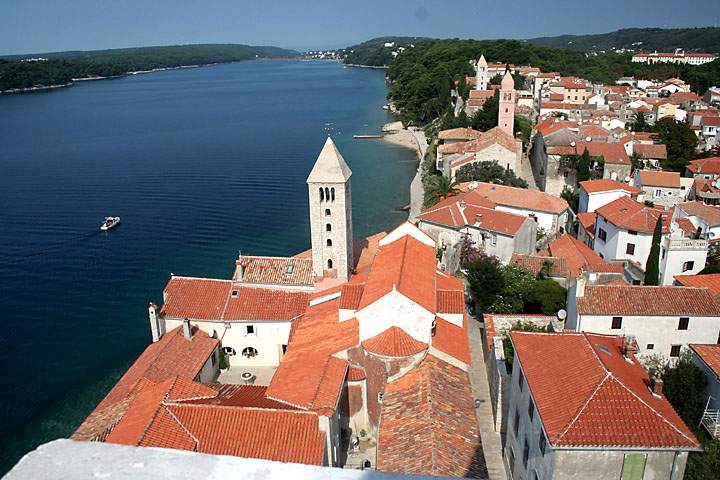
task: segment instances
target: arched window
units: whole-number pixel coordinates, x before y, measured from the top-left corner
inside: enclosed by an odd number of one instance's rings
[[[331,201],[335,201],[335,191],[334,187],[332,188],[331,189]]]
[[[320,200],[321,202],[324,201],[325,197],[323,188],[319,188]]]
[[[331,270],[333,267],[333,263],[332,259],[328,259],[327,264],[328,269]]]
[[[330,191],[328,187],[325,187],[325,197],[327,201],[330,201]]]
[[[325,209],[325,214],[326,216],[330,216],[331,214],[331,210],[329,209]]]
[[[253,347],[247,347],[242,350],[242,355],[248,358],[250,358],[254,357],[258,355],[258,351]]]
[[[327,223],[329,224],[326,224],[326,230],[327,232],[331,232],[332,230],[331,224]]]
[[[326,244],[329,247],[333,246],[332,245],[332,241],[331,239],[327,239]]]

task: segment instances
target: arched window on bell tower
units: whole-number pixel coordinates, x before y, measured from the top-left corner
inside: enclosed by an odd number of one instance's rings
[[[332,245],[332,241],[331,239],[327,239],[326,243],[327,247],[331,247]]]
[[[320,188],[319,189],[319,193],[320,201],[323,202],[325,198],[324,191],[322,187]]]
[[[331,210],[329,209],[325,209],[325,216],[330,216],[331,214]]]
[[[335,189],[333,186],[331,189],[331,201],[335,202]]]
[[[332,259],[328,259],[327,262],[328,271],[333,269],[333,263]]]

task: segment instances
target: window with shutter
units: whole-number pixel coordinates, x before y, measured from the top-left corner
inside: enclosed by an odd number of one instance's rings
[[[646,460],[646,454],[634,453],[629,453],[624,455],[624,459],[621,477],[621,480],[641,480],[643,479]]]

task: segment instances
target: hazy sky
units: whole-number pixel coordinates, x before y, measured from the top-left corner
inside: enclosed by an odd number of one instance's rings
[[[0,54],[192,43],[239,43],[280,46],[298,49],[339,48],[382,35],[399,35],[488,39],[493,38],[526,38],[564,34],[600,33],[631,26],[683,27],[719,25],[720,17],[719,0],[607,0],[598,1],[578,0],[354,0],[204,0],[0,0]]]

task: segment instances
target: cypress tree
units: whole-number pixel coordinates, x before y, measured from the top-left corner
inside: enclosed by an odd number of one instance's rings
[[[651,248],[646,265],[645,280],[645,285],[658,285],[659,283],[660,244],[662,233],[662,213],[658,218],[653,235]]]
[[[577,183],[591,179],[590,178],[590,156],[586,147],[583,153],[580,158],[578,162],[577,173]]]

